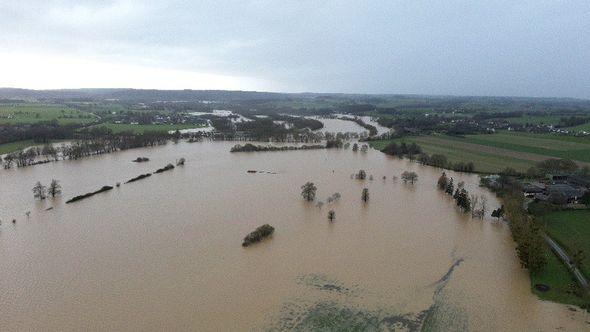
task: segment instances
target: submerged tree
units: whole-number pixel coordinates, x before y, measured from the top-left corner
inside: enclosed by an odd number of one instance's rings
[[[407,183],[408,181],[412,184],[414,184],[415,181],[417,181],[418,175],[414,172],[404,171],[401,176],[404,183]]]
[[[357,152],[359,148],[357,143],[354,143],[352,147],[352,151],[356,152],[356,150]]]
[[[46,198],[46,187],[43,185],[38,181],[35,185],[32,190],[34,194],[34,197],[42,200]]]
[[[493,211],[492,212],[491,216],[498,219],[498,220],[503,217],[505,212],[504,209],[504,205],[501,206],[501,207]]]
[[[184,157],[182,157],[177,161],[176,165],[179,166],[183,166],[185,164],[186,160]]]
[[[439,189],[442,190],[446,190],[447,185],[448,183],[448,179],[445,172],[443,172],[441,176],[439,178],[437,184]]]
[[[52,179],[52,180],[47,191],[50,196],[53,197],[57,196],[61,194],[61,190],[62,188],[58,180]]]
[[[359,170],[359,171],[355,176],[356,179],[361,180],[365,180],[366,178],[366,172],[363,170]]]
[[[361,198],[364,203],[368,202],[369,198],[369,192],[368,188],[364,188],[362,192]]]
[[[447,181],[446,189],[445,187],[445,193],[449,195],[452,195],[454,191],[454,181],[452,177]]]
[[[458,192],[455,199],[456,199],[456,205],[460,207],[462,211],[466,213],[470,211],[471,209],[471,200],[470,200],[468,192],[463,188],[461,190],[457,189]]]
[[[335,220],[335,212],[334,210],[330,210],[328,213],[328,219],[331,221]]]
[[[302,190],[301,194],[306,201],[312,201],[315,199],[317,188],[312,182],[308,182],[301,187]]]

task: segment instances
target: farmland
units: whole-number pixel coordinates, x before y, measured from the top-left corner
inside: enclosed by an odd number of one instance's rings
[[[586,123],[584,124],[572,127],[567,128],[568,130],[575,131],[583,131],[590,132],[590,123]]]
[[[152,132],[167,133],[168,131],[194,128],[198,128],[200,126],[196,124],[136,124],[138,125],[130,124],[125,124],[106,123],[98,125],[94,127],[106,127],[110,129],[115,133],[128,132],[139,134],[146,132]]]
[[[423,151],[428,154],[444,154],[450,162],[473,162],[477,172],[499,172],[507,167],[511,167],[522,173],[539,161],[550,158],[566,158],[578,161],[580,165],[590,165],[590,138],[560,136],[549,134],[516,133],[507,131],[495,134],[483,135],[468,135],[464,137],[441,135],[419,136],[410,136],[395,140],[399,142],[416,143],[421,146]],[[377,149],[383,149],[390,141],[375,141],[370,144]]]
[[[48,121],[57,121],[60,125],[71,124],[84,124],[96,121],[97,117],[92,114],[79,111],[66,106],[51,104],[23,104],[18,103],[14,104],[0,104],[0,124],[30,124]]]
[[[517,124],[536,124],[555,125],[559,123],[562,116],[552,115],[535,116],[527,115],[523,115],[525,116],[506,118],[510,123]]]
[[[590,276],[590,241],[587,240],[590,239],[590,210],[570,210],[568,211],[560,211],[551,213],[542,217],[541,222],[543,223],[548,234],[553,238],[571,254],[577,250],[581,250],[586,254],[581,269],[586,276]]]

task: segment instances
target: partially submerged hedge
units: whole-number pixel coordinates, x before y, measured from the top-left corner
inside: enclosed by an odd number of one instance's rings
[[[249,234],[244,238],[242,246],[246,247],[254,243],[259,242],[265,238],[273,234],[275,228],[267,224],[264,224]]]
[[[113,187],[111,186],[103,186],[102,188],[94,192],[92,192],[82,195],[76,196],[66,202],[66,204],[74,202],[90,197],[99,193],[105,192],[113,189]]]

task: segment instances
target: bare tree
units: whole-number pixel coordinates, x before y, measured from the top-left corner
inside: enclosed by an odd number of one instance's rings
[[[38,181],[35,185],[32,190],[34,194],[34,197],[42,200],[46,198],[46,187],[43,185]]]
[[[62,188],[58,180],[52,179],[52,180],[47,191],[50,196],[53,197],[54,197],[61,194],[61,190]]]
[[[487,197],[485,195],[481,195],[480,198],[481,205],[481,210],[484,218],[487,210]]]

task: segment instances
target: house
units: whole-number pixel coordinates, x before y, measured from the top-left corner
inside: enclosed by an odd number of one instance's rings
[[[545,184],[536,182],[534,183],[527,183],[523,185],[523,192],[525,197],[535,197],[536,194],[541,194],[545,192],[546,188]]]
[[[547,186],[547,189],[545,193],[550,200],[552,196],[553,197],[558,196],[564,197],[567,203],[575,203],[578,199],[582,197],[586,191],[586,188],[575,187],[569,184],[553,184]]]

